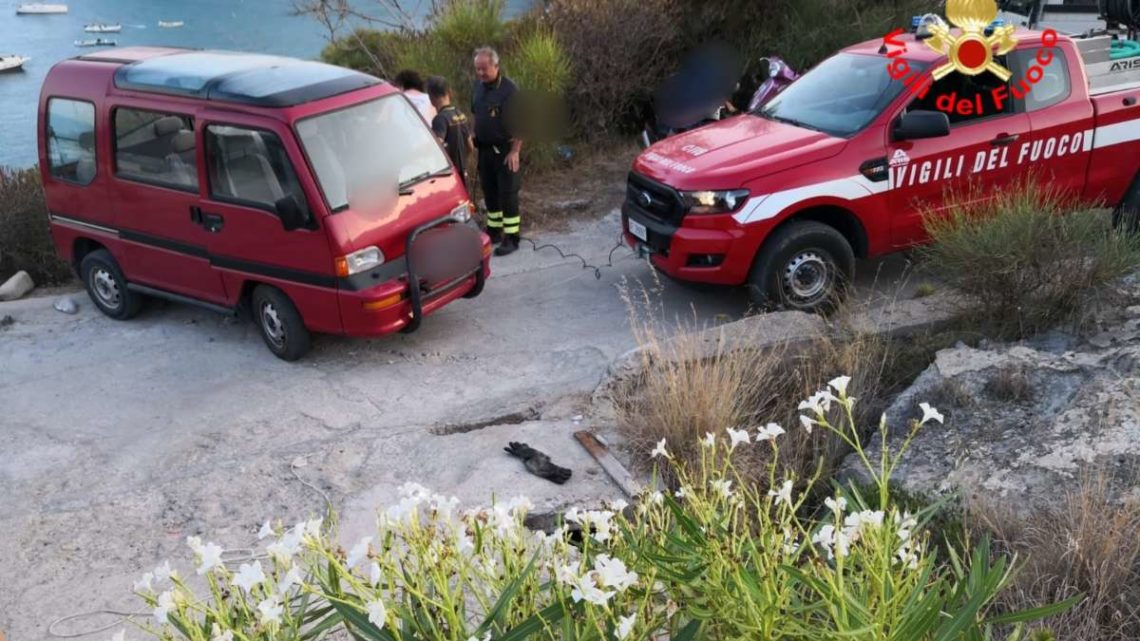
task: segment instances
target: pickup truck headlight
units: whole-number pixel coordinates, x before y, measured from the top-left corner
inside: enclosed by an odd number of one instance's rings
[[[744,189],[716,191],[704,191],[682,192],[681,195],[684,201],[687,213],[700,214],[712,214],[727,213],[735,211],[748,199],[750,192]]]
[[[384,254],[378,247],[370,246],[336,259],[336,271],[338,276],[346,277],[363,272],[383,264],[385,260]]]

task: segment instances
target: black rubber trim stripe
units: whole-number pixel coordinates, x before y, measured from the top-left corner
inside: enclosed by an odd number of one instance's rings
[[[331,289],[345,289],[354,291],[371,287],[404,274],[402,262],[389,263],[370,273],[358,274],[351,278],[340,279],[330,274],[323,274],[209,254],[207,248],[141,232],[95,224],[78,218],[51,213],[52,218],[62,224],[69,223],[115,233],[124,240],[208,260],[212,266],[275,279]],[[380,274],[373,279],[372,273]]]

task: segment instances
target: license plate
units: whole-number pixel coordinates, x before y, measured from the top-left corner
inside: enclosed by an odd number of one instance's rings
[[[628,222],[629,232],[635,237],[643,241],[648,241],[648,231],[646,226],[630,218]]]

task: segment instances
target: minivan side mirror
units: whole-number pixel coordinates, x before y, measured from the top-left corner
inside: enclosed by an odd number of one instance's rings
[[[944,112],[934,111],[917,110],[906,113],[896,122],[893,132],[893,138],[898,141],[942,137],[950,135],[950,126],[948,117]]]
[[[275,202],[275,211],[282,223],[285,231],[291,231],[305,227],[308,222],[308,218],[296,196],[293,194],[288,194]]]

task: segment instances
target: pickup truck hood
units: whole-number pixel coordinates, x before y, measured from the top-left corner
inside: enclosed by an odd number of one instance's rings
[[[740,187],[758,178],[835,156],[846,146],[847,140],[819,132],[749,115],[744,115],[724,120],[660,141],[641,154],[634,163],[634,171],[681,190],[702,189],[723,189]]]

